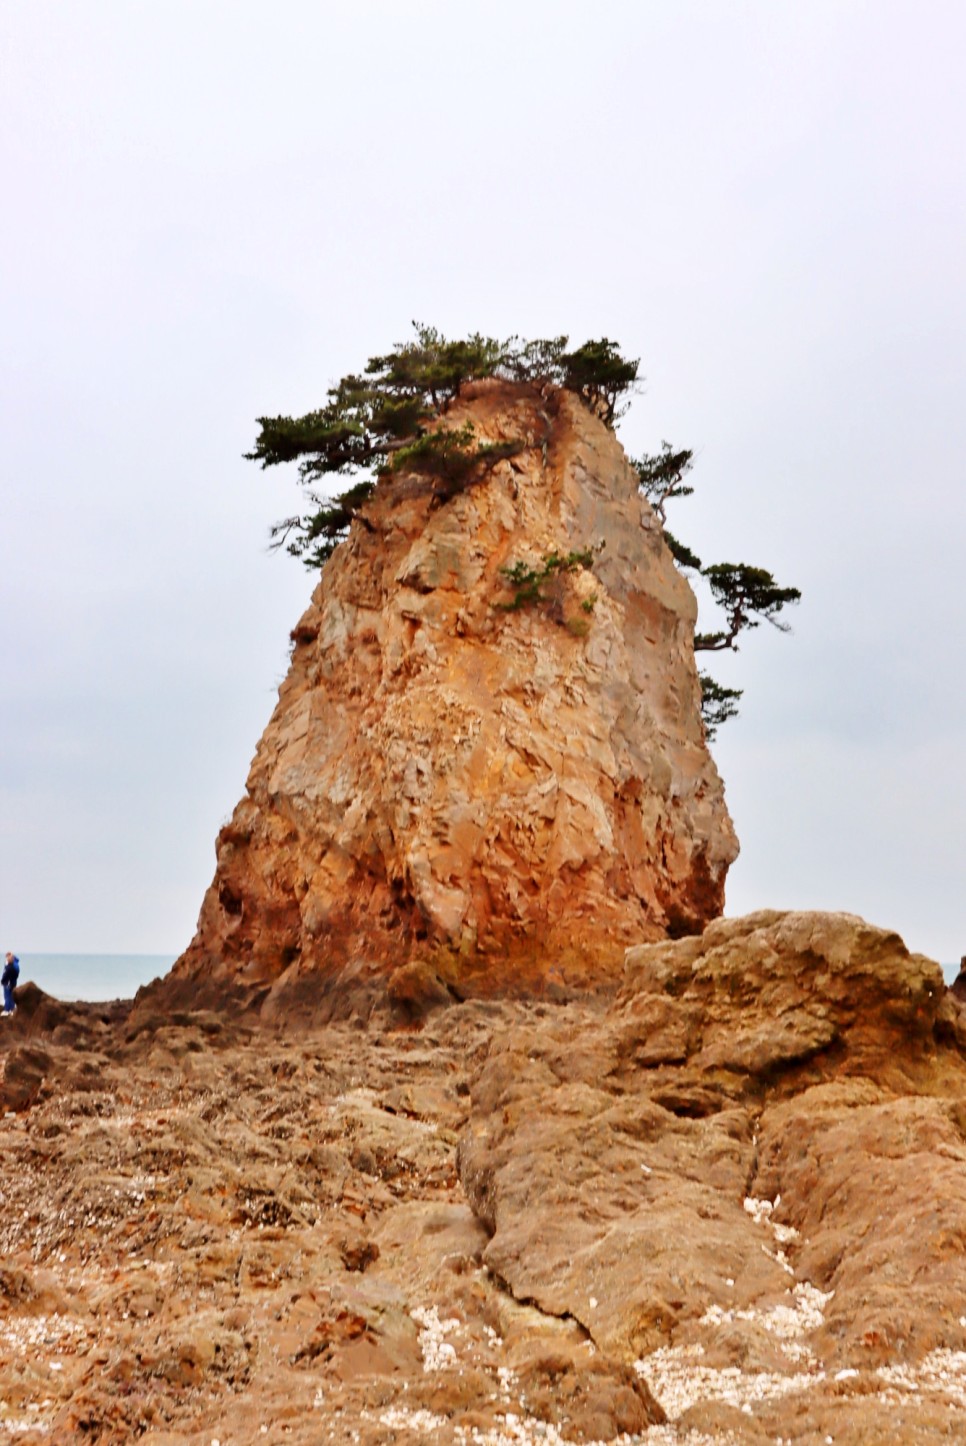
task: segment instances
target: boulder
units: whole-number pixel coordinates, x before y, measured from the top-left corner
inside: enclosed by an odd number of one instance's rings
[[[828,1369],[858,1370],[901,1353],[907,1360],[966,1347],[966,1256],[966,1064],[947,1016],[951,1007],[939,966],[907,950],[898,936],[851,915],[763,912],[740,920],[717,920],[699,937],[631,948],[620,998],[589,1028],[586,1019],[522,1024],[494,1040],[472,1090],[472,1117],[461,1138],[458,1163],[468,1198],[490,1237],[483,1258],[515,1294],[560,1317],[575,1318],[607,1356],[630,1362],[700,1342],[724,1363],[774,1370],[781,1341],[794,1345],[784,1365],[819,1351]]]

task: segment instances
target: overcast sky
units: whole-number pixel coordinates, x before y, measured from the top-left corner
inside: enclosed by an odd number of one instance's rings
[[[641,0],[631,3],[274,0],[268,3],[5,0],[0,8],[0,149],[3,155],[0,602],[0,947],[28,951],[182,951],[214,869],[214,835],[237,801],[287,663],[288,634],[310,596],[312,575],[266,546],[269,523],[298,506],[295,479],[244,462],[260,414],[312,409],[332,381],[405,336],[414,317],[452,334],[609,336],[640,361],[646,384],[620,429],[631,451],[669,441],[696,448],[695,497],[679,504],[670,524],[706,560],[752,561],[804,592],[788,638],[764,626],[717,669],[746,699],[714,747],[743,851],[728,880],[729,915],[764,906],[848,909],[902,933],[910,947],[949,962],[965,951],[966,704],[963,691],[966,421],[966,105],[962,78],[966,9],[958,0]]]

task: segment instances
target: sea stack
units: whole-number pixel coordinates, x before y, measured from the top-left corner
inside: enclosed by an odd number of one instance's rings
[[[478,442],[524,444],[446,499],[417,472],[388,472],[325,567],[309,607],[293,631],[291,666],[251,767],[244,796],[218,837],[216,874],[202,904],[197,933],[165,988],[223,1001],[233,988],[267,1013],[293,1007],[330,1011],[354,989],[386,986],[396,1000],[596,983],[619,973],[627,945],[697,932],[723,909],[725,875],[738,850],[720,778],[706,746],[693,648],[696,605],[616,436],[577,394],[555,388],[488,379],[465,385],[440,425],[457,429],[471,422]]]

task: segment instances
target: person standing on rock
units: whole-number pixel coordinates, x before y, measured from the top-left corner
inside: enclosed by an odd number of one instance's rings
[[[3,1015],[12,1015],[16,1010],[15,991],[20,971],[19,960],[12,952],[7,951],[5,966],[0,981],[3,987],[4,999]]]

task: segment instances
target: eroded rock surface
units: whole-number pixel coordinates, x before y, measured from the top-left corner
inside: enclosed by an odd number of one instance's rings
[[[34,995],[1,1035],[0,1364],[0,1441],[145,1441],[148,1445],[426,1441],[435,1446],[527,1446],[571,1440],[689,1446],[712,1442],[925,1443],[959,1439],[966,1392],[966,1011],[944,988],[939,967],[906,951],[899,938],[850,916],[764,913],[711,925],[702,937],[632,948],[619,995],[450,1003],[416,1029],[399,1027],[387,1007],[362,1021],[282,1030],[203,1013],[166,1016],[53,1007]]]
[[[46,1069],[27,1104],[16,1081],[32,1019],[23,1016],[0,1043],[14,1086],[0,1128],[4,1167],[0,1197],[0,1440],[65,1443],[142,1441],[151,1446],[193,1443],[461,1441],[497,1446],[506,1440],[556,1439],[606,1440],[664,1418],[643,1380],[627,1365],[598,1353],[576,1323],[548,1317],[504,1291],[481,1262],[487,1236],[459,1185],[455,1149],[469,1110],[469,1080],[494,1037],[535,1006],[476,1002],[439,1012],[421,1032],[337,1024],[289,1038],[262,1028],[252,1032],[208,1014],[107,1025],[90,1011],[75,1020],[71,1044],[45,1040]]]
[[[473,1090],[473,1110],[460,1147],[461,1174],[473,1207],[492,1235],[482,1258],[516,1295],[579,1322],[604,1353],[637,1365],[666,1409],[683,1425],[759,1439],[735,1414],[749,1410],[768,1439],[806,1440],[820,1418],[835,1440],[929,1440],[938,1423],[912,1413],[907,1435],[891,1435],[895,1405],[962,1402],[966,1385],[966,1089],[960,1006],[946,991],[938,965],[908,953],[897,937],[847,915],[761,913],[736,921],[717,920],[698,938],[631,949],[622,994],[578,1039],[564,1021],[522,1021],[493,1044]]]
[[[218,838],[216,875],[203,903],[197,936],[164,990],[225,1001],[228,985],[265,996],[265,1014],[310,1007],[322,1018],[398,968],[393,992],[415,1006],[454,993],[502,992],[541,980],[549,968],[566,986],[619,970],[626,944],[699,929],[722,909],[725,874],[738,849],[717,772],[704,744],[693,644],[696,601],[673,561],[617,439],[574,395],[486,382],[467,389],[445,424],[473,423],[480,443],[524,439],[528,446],[442,506],[424,480],[405,475],[385,479],[346,542],[330,560],[308,610],[294,630],[292,666],[251,768],[245,796]],[[585,553],[588,565],[557,572],[542,584],[543,601],[520,607],[502,569]]]

